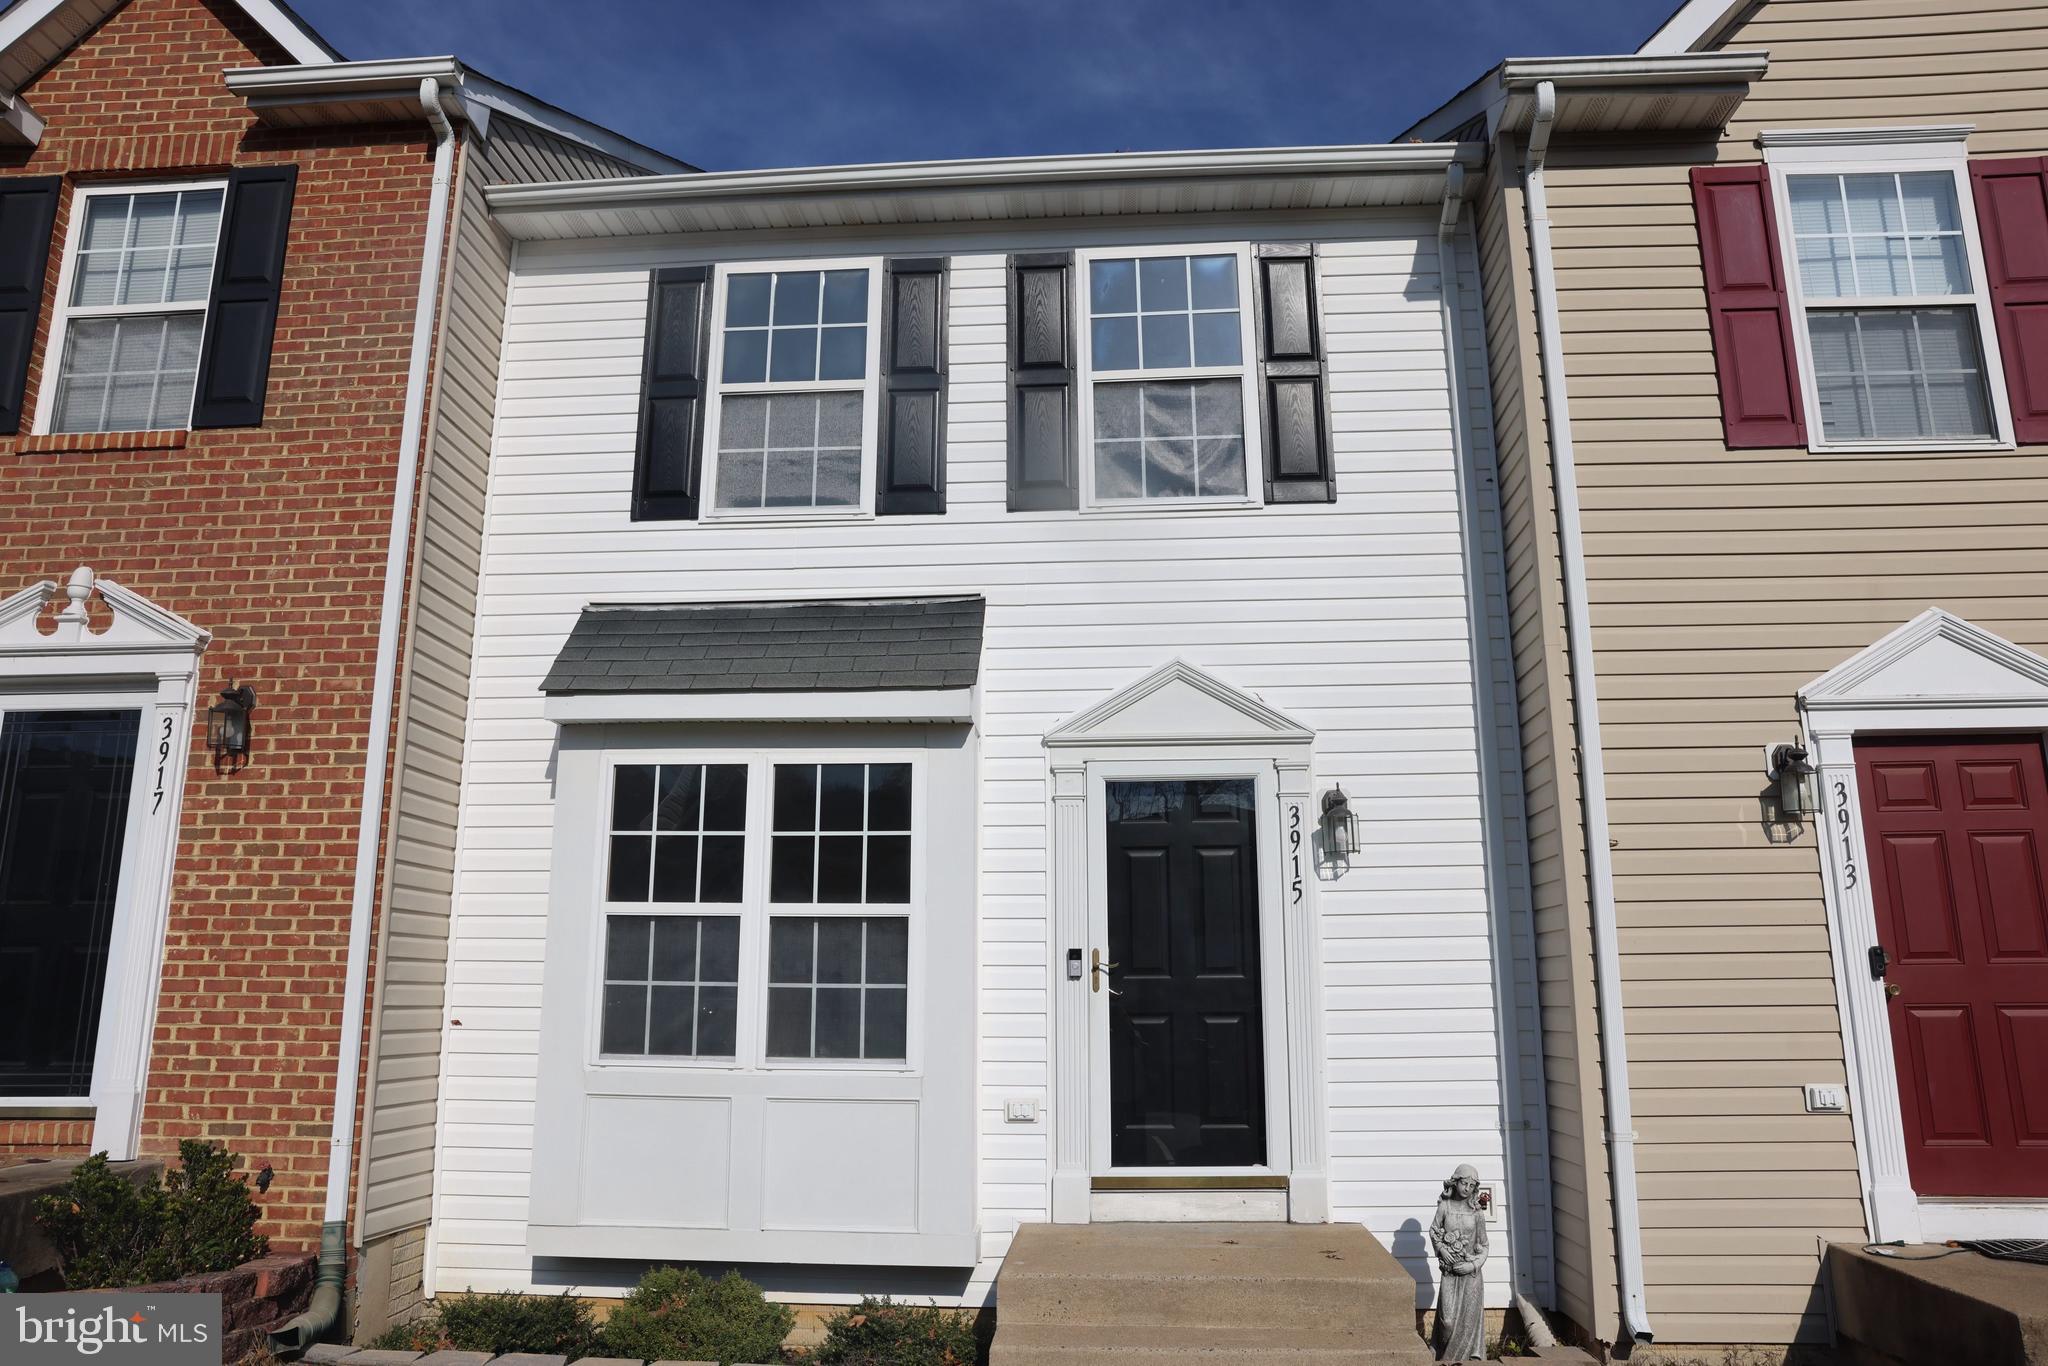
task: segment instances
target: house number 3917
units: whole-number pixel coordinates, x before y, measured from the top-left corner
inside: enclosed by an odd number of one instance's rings
[[[173,718],[167,715],[162,718],[160,738],[157,748],[157,762],[151,814],[155,814],[160,808],[165,794],[164,779],[171,751],[171,739],[174,728]]]

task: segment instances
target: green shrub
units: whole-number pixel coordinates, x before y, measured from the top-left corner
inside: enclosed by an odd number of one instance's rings
[[[717,1361],[723,1365],[774,1362],[795,1319],[791,1309],[765,1300],[759,1287],[732,1272],[713,1282],[694,1269],[663,1266],[650,1271],[605,1322],[602,1332],[602,1355],[651,1361],[672,1360]]]
[[[267,1241],[252,1231],[260,1214],[243,1179],[234,1173],[237,1157],[207,1142],[186,1139],[180,1143],[181,1170],[171,1173],[164,1185],[140,1184],[113,1170],[103,1152],[85,1159],[61,1188],[36,1200],[33,1217],[60,1257],[67,1289],[91,1289],[153,1283],[192,1274],[229,1269],[266,1252]]]
[[[957,1311],[898,1304],[886,1298],[863,1298],[859,1304],[828,1319],[825,1339],[810,1359],[822,1366],[970,1366],[977,1361],[978,1351],[973,1319]]]
[[[518,1353],[561,1354],[573,1359],[593,1354],[598,1333],[588,1303],[566,1292],[556,1296],[531,1296],[505,1292],[495,1294],[448,1297],[437,1302],[434,1328],[438,1334],[437,1347],[497,1354]]]
[[[392,1325],[366,1343],[365,1350],[413,1351],[430,1353],[446,1349],[448,1345],[442,1336],[438,1315],[431,1310],[421,1316],[406,1322]]]

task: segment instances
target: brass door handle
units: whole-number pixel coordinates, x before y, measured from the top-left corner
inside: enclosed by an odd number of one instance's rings
[[[1098,992],[1104,989],[1104,978],[1121,965],[1113,962],[1104,962],[1101,957],[1101,950],[1091,948],[1091,990]],[[1111,996],[1117,996],[1123,994],[1113,987],[1108,987]]]
[[[1887,981],[1884,985],[1884,992],[1887,998],[1891,999],[1899,997],[1902,993],[1902,989],[1898,984]]]

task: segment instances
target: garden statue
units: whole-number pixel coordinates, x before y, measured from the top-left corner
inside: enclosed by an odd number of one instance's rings
[[[1484,1212],[1479,1208],[1479,1175],[1470,1164],[1460,1164],[1444,1186],[1429,1235],[1441,1272],[1433,1342],[1434,1357],[1441,1363],[1485,1359],[1485,1319],[1482,1268],[1489,1254]]]

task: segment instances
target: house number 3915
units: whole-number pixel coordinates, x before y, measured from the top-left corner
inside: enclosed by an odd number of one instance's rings
[[[1290,804],[1288,838],[1290,853],[1290,906],[1296,906],[1301,903],[1304,893],[1304,886],[1301,869],[1302,821],[1302,810],[1300,804]]]
[[[174,719],[168,715],[162,718],[159,743],[157,747],[157,762],[151,815],[160,809],[165,793],[164,779],[171,751],[171,739],[174,728]]]

